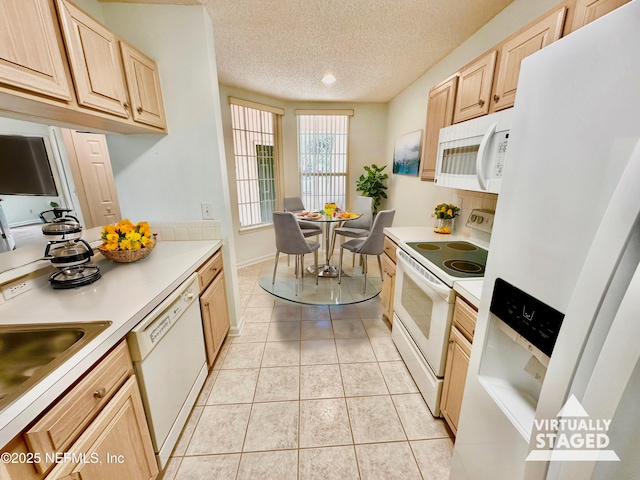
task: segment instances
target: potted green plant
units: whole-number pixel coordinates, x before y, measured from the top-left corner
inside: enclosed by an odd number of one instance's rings
[[[385,191],[388,187],[383,183],[388,177],[388,173],[381,173],[387,166],[378,167],[375,163],[370,166],[364,166],[366,176],[362,173],[356,183],[356,191],[361,191],[363,196],[372,197],[373,209],[374,214],[377,213],[381,202],[381,198],[387,198],[387,195]]]

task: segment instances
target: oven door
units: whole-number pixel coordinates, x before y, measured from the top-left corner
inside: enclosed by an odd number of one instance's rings
[[[394,310],[398,317],[435,374],[438,378],[444,376],[445,364],[449,335],[453,313],[453,304],[455,297],[453,290],[410,257],[402,249],[397,250],[397,265],[394,298]]]

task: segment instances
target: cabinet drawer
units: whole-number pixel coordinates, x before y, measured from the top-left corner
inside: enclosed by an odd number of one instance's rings
[[[456,298],[453,322],[460,330],[469,341],[472,341],[475,329],[477,315],[477,311],[463,300],[459,297]]]
[[[223,264],[221,250],[218,250],[198,271],[199,276],[200,288],[200,292],[203,292],[218,274],[220,272],[223,270]]]
[[[384,251],[394,263],[397,263],[396,254],[396,252],[397,244],[387,237],[385,235],[384,244]]]
[[[134,372],[126,341],[122,342],[95,367],[70,391],[65,395],[31,428],[24,435],[30,450],[35,453],[40,453],[41,462],[35,465],[39,472],[44,472],[52,465],[47,460],[47,453],[66,451],[126,380]]]

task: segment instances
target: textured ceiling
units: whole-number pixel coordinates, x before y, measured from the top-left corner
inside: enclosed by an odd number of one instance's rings
[[[321,101],[388,102],[505,8],[513,0],[186,0],[117,0],[121,2],[139,3],[204,4],[212,19],[215,39],[219,83],[288,100]],[[338,80],[328,87],[319,81],[325,73],[332,73]]]

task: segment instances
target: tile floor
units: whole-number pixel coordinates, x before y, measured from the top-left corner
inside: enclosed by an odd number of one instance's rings
[[[240,269],[239,276],[245,326],[240,336],[227,338],[164,473],[163,480],[270,479],[377,479],[447,479],[453,446],[452,436],[444,421],[432,417],[390,338],[390,325],[382,318],[379,297],[357,304],[333,307],[300,305],[275,298],[261,290],[257,283],[263,264]]]

